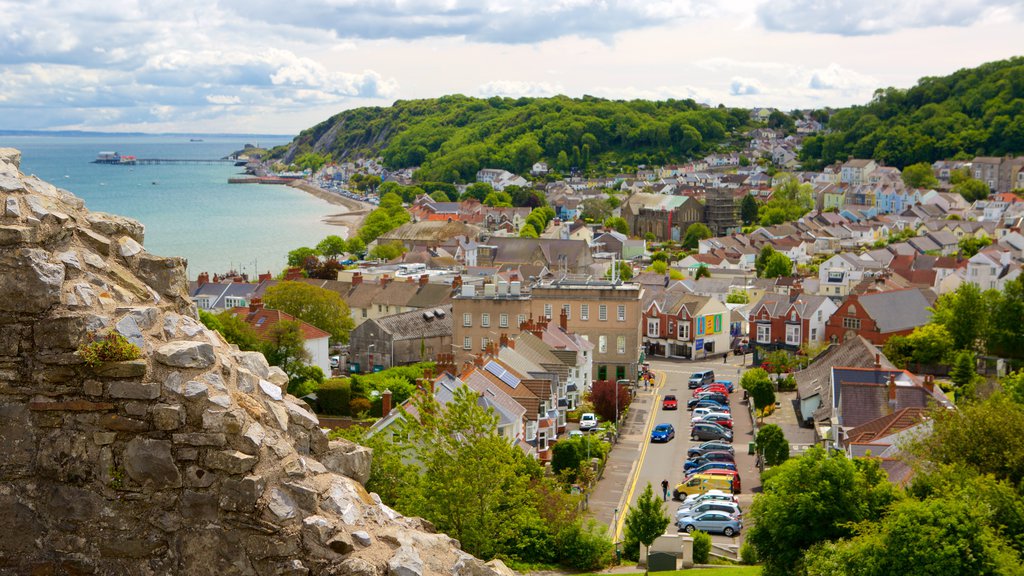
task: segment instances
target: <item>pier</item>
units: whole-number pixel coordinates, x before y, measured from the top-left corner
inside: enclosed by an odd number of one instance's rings
[[[166,159],[158,158],[138,158],[133,162],[138,165],[178,164],[210,164],[235,163],[236,159]]]

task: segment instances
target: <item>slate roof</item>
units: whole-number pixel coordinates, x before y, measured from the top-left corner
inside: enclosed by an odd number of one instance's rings
[[[841,425],[845,428],[856,428],[888,414],[890,409],[888,380],[890,376],[905,377],[908,373],[897,369],[875,369],[836,367],[833,370],[833,394],[839,393],[839,400]],[[896,400],[895,411],[904,408],[928,408],[945,398],[934,395],[916,383],[912,385],[900,384],[895,385]]]
[[[877,355],[882,368],[893,369],[895,368],[875,346],[861,336],[857,335],[841,344],[833,344],[813,360],[809,366],[795,374],[799,397],[805,399],[820,393],[822,406],[813,414],[816,420],[829,415],[830,411],[832,392],[830,385],[832,367],[837,366],[860,367],[873,367]]]
[[[926,291],[914,288],[909,289],[865,294],[859,296],[858,302],[871,318],[875,320],[881,333],[890,333],[914,328],[925,324],[930,320],[931,314],[929,309],[935,298],[926,297]]]
[[[437,308],[410,311],[377,318],[373,320],[381,329],[392,335],[392,339],[397,341],[445,336],[451,336],[453,332],[452,305],[448,304]]]
[[[891,434],[911,427],[924,420],[929,410],[919,407],[905,407],[855,427],[846,433],[846,444],[868,443]]]

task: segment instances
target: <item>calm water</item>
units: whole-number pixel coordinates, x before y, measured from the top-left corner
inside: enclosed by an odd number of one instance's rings
[[[186,257],[191,280],[200,272],[222,273],[230,269],[278,273],[285,266],[287,252],[299,246],[313,246],[326,235],[339,233],[339,228],[322,222],[322,217],[339,212],[338,208],[301,191],[284,186],[227,184],[228,178],[242,171],[228,163],[221,165],[164,165],[112,166],[92,163],[99,151],[113,151],[142,158],[216,159],[241,149],[246,143],[270,146],[286,143],[287,139],[255,141],[237,137],[203,137],[204,142],[190,142],[188,136],[0,136],[0,147],[14,147],[22,150],[22,172],[35,175],[82,198],[90,210],[115,213],[137,219],[146,226],[145,248],[153,254]]]

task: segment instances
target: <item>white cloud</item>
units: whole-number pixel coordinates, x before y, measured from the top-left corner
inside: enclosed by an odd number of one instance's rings
[[[1005,18],[1010,11],[1019,17],[1021,12],[1021,0],[920,0],[894,3],[888,0],[776,0],[761,5],[757,11],[760,22],[766,29],[791,32],[825,33],[852,36],[860,35],[883,34],[909,28],[926,28],[940,26],[968,26],[991,16],[996,12]]]
[[[806,86],[813,90],[834,90],[846,92],[853,90],[872,90],[878,87],[878,81],[874,78],[842,67],[835,63],[830,63],[827,67],[808,71],[810,76]]]
[[[752,78],[734,77],[730,80],[729,93],[734,96],[746,96],[759,95],[763,93],[763,89],[758,81]]]
[[[555,83],[506,80],[494,80],[480,85],[476,93],[481,96],[530,97],[553,96],[564,92],[564,88],[559,84]]]
[[[206,100],[212,104],[225,105],[235,105],[241,103],[241,99],[236,95],[229,96],[229,95],[214,94],[206,95]]]

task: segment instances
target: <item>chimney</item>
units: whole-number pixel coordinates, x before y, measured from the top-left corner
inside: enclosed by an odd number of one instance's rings
[[[929,393],[934,394],[934,377],[931,375],[925,375],[923,385],[924,383],[924,387]]]
[[[459,291],[463,284],[461,275],[456,275],[452,281],[452,291]]]
[[[381,287],[386,287],[391,281],[391,277],[385,274],[381,276],[379,281]]]
[[[198,275],[197,282],[200,285],[206,284],[210,282],[210,280],[209,276],[207,272],[203,272]]]
[[[509,276],[509,280],[512,281],[517,281],[519,280],[519,276],[518,272],[511,272]]]
[[[664,287],[668,287],[670,283],[670,274],[666,272],[664,279]]]
[[[565,308],[562,308],[560,315],[559,324],[562,330],[567,332],[568,330],[567,326],[568,316]]]
[[[351,283],[352,287],[362,284],[363,278],[362,273],[359,271],[353,273]]]
[[[890,373],[888,384],[888,398],[889,412],[891,413],[895,412],[897,405],[897,388],[895,379],[896,377],[895,373]]]
[[[297,267],[290,267],[285,272],[285,281],[291,281],[296,280],[302,278],[302,270]]]
[[[242,283],[247,281],[247,278],[246,278],[242,276],[236,276],[231,280],[235,283]]]
[[[874,369],[877,370],[881,368],[880,361],[880,354],[876,353],[874,363]]]
[[[269,272],[266,273],[258,275],[258,282],[262,283],[263,282],[272,280],[273,278],[272,274]]]
[[[409,276],[408,275],[406,282],[407,283],[414,283],[415,281],[413,277]]]
[[[428,283],[429,279],[429,275],[425,274],[424,274],[419,277],[419,285],[420,287],[424,286]]]
[[[507,334],[503,332],[500,336],[500,347],[503,348],[508,348],[509,346],[509,339]]]
[[[259,297],[254,297],[250,300],[249,309],[250,313],[254,313],[262,309],[263,307],[262,299]]]
[[[483,354],[478,354],[480,355],[475,355],[473,358],[473,366],[478,367],[478,368],[483,366],[484,364],[484,359]]]
[[[382,392],[382,417],[386,417],[391,411],[392,407],[392,392],[388,389]]]
[[[213,275],[212,282],[214,283],[218,283],[219,281],[218,275],[216,274]]]

